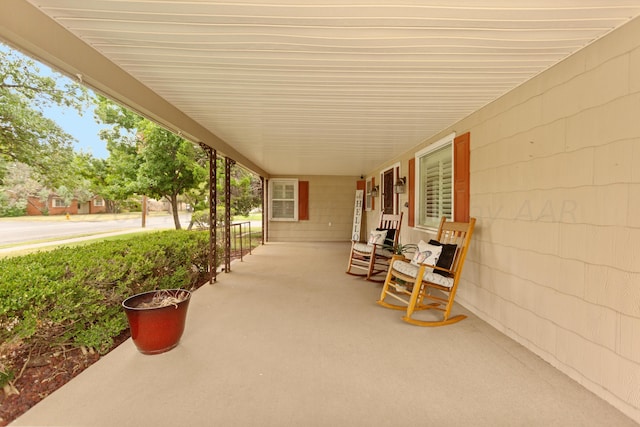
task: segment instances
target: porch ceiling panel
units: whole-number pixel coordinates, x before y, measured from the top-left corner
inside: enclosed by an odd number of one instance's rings
[[[406,0],[401,2],[376,0],[252,0],[248,1],[92,0],[28,0],[37,8],[161,97],[271,175],[361,175],[427,139],[593,41],[640,14],[639,0]]]

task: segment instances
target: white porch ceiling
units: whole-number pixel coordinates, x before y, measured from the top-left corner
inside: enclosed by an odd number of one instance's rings
[[[640,0],[384,0],[250,0],[246,1],[94,0],[28,0],[34,6],[271,175],[361,175],[417,145],[593,41],[640,14]]]

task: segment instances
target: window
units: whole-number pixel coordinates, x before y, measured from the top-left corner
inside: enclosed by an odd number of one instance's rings
[[[66,207],[65,201],[62,199],[58,198],[54,198],[53,200],[52,198],[52,207],[57,208],[61,208]]]
[[[373,188],[373,184],[372,179],[368,179],[366,182],[365,199],[365,211],[371,211],[373,208],[372,200],[372,196],[371,192]]]
[[[452,220],[453,216],[453,162],[452,149],[454,134],[451,134],[417,153],[415,157],[416,170],[415,174],[416,178],[415,194],[416,202],[416,226],[424,228],[437,228],[443,215]]]
[[[101,198],[98,198],[94,199],[93,203],[95,207],[100,207],[104,206],[104,200]]]
[[[294,179],[274,179],[269,181],[270,206],[269,213],[269,219],[275,221],[298,221],[298,180]]]

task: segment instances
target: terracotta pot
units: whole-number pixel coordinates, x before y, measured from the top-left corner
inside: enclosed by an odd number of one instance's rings
[[[159,354],[170,350],[177,346],[183,333],[186,319],[187,311],[191,295],[189,291],[182,289],[172,289],[160,291],[151,291],[135,295],[126,299],[122,304],[128,319],[132,338],[134,343],[139,351],[144,354]],[[141,304],[149,303],[158,292],[169,292],[174,296],[181,293],[187,297],[179,303],[162,307],[140,307]]]

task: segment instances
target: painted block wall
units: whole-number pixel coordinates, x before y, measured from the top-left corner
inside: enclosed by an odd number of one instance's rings
[[[356,186],[358,177],[306,176],[294,177],[302,181],[309,181],[309,220],[291,222],[273,221],[269,222],[269,230],[268,241],[276,242],[289,241],[349,241],[351,234]]]
[[[544,72],[397,159],[390,160],[389,165],[400,160],[402,172],[406,171],[408,159],[417,151],[453,131],[459,134],[471,132],[471,213],[478,221],[456,300],[496,328],[514,339],[640,423],[640,19],[636,19]],[[405,223],[401,241],[412,242],[429,238],[428,233],[408,228]]]

